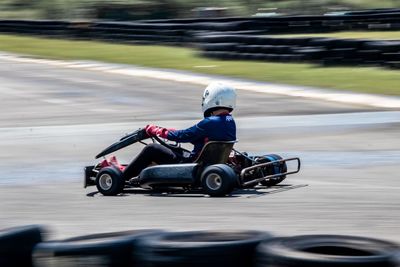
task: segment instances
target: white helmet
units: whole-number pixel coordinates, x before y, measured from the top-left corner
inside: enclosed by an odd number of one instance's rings
[[[213,82],[208,85],[203,94],[202,105],[202,110],[205,117],[208,117],[212,111],[218,108],[226,108],[231,111],[235,108],[236,104],[236,92],[234,88],[226,84],[218,82]]]

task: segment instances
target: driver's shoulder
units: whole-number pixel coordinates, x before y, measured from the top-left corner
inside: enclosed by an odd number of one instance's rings
[[[197,127],[204,129],[208,127],[212,127],[221,123],[221,122],[230,121],[234,121],[232,115],[228,114],[230,115],[218,116],[210,116],[205,118],[199,122],[197,123]]]

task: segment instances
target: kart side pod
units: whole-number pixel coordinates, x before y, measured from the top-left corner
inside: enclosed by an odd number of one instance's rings
[[[190,164],[177,164],[161,165],[149,167],[143,170],[139,175],[140,179],[140,186],[144,188],[151,188],[158,185],[169,186],[181,186],[194,184],[196,175],[195,172],[197,164],[195,162]]]

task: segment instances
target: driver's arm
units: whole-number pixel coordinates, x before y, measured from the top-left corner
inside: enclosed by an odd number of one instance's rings
[[[208,124],[208,120],[204,119],[197,124],[189,128],[182,130],[168,129],[153,125],[147,125],[145,129],[147,134],[150,136],[157,136],[173,141],[184,143],[188,142],[192,142],[196,140],[203,139],[207,137],[206,133],[208,133],[206,129]]]
[[[200,123],[189,128],[182,130],[176,130],[168,131],[168,133],[165,137],[169,140],[174,141],[182,143],[192,142],[199,139],[206,138],[206,131],[202,128]]]

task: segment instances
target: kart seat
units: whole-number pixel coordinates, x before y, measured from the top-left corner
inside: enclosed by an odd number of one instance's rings
[[[205,145],[199,154],[198,158],[193,162],[204,165],[222,164],[226,163],[232,150],[233,146],[237,141],[210,141],[205,144]]]

